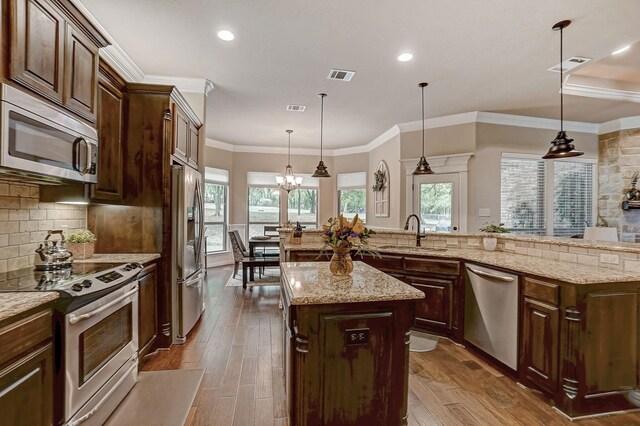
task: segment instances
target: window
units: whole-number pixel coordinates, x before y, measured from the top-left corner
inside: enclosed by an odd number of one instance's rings
[[[313,229],[317,228],[318,221],[319,193],[318,189],[319,185],[319,179],[313,177],[309,174],[296,174],[304,179],[300,188],[293,190],[288,194],[287,215],[287,220],[294,224],[298,222],[307,229]]]
[[[280,224],[280,191],[275,184],[275,179],[276,173],[268,173],[248,172],[248,176],[247,181],[249,186],[248,191],[248,230],[249,238],[260,235],[264,235],[264,225],[272,226]]]
[[[518,233],[563,236],[583,235],[585,226],[595,225],[595,191],[596,168],[595,161],[579,159],[546,161],[541,159],[521,156],[503,156],[501,167],[501,220],[508,229]]]
[[[228,208],[227,210],[228,190],[228,170],[205,167],[205,174],[204,197],[204,207],[206,234],[207,239],[206,248],[206,253],[213,253],[227,250]]]
[[[546,234],[545,223],[545,160],[539,159],[517,158],[503,158],[501,166],[501,222],[513,232],[542,235]]]
[[[366,172],[358,172],[356,173],[345,173],[337,175],[338,199],[338,213],[351,220],[357,213],[359,218],[366,222]]]

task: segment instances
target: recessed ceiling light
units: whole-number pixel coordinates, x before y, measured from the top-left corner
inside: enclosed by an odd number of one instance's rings
[[[226,30],[222,30],[217,33],[218,38],[224,41],[230,41],[234,40],[235,36],[231,31]]]
[[[401,53],[397,58],[398,61],[405,62],[409,61],[413,59],[413,54],[409,53]]]
[[[617,55],[625,52],[629,50],[631,46],[632,45],[627,45],[623,47],[612,52],[612,55]]]

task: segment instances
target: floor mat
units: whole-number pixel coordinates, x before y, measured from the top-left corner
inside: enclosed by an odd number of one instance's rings
[[[410,349],[411,352],[428,352],[433,350],[437,347],[438,341],[438,337],[434,336],[424,333],[413,331],[411,332]]]
[[[139,373],[137,383],[106,422],[104,426],[139,426],[143,425],[166,426],[184,425],[204,374],[204,369],[185,369],[183,370],[174,370],[143,372]]]

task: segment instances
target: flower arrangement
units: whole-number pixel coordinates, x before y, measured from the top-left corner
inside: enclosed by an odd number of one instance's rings
[[[70,243],[88,243],[96,241],[95,235],[88,229],[79,230],[72,233],[67,236],[66,241]]]
[[[497,225],[493,223],[485,223],[482,228],[478,229],[482,232],[491,233],[508,233],[510,232],[506,227],[505,229],[504,223],[500,223]]]
[[[350,221],[341,214],[339,217],[333,217],[329,219],[327,224],[323,225],[323,238],[325,245],[337,249],[343,248],[346,249],[356,248],[358,253],[362,251],[369,251],[367,243],[368,238],[376,232],[365,227],[363,222],[357,215]]]
[[[386,174],[384,170],[377,170],[374,174],[374,184],[372,187],[373,191],[376,192],[382,191],[386,186]]]

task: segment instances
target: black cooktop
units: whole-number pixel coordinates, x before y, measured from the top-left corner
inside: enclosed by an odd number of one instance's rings
[[[75,263],[71,268],[49,271],[38,271],[33,267],[25,268],[5,273],[0,273],[0,291],[57,291],[63,284],[116,267],[120,266],[120,263]]]

